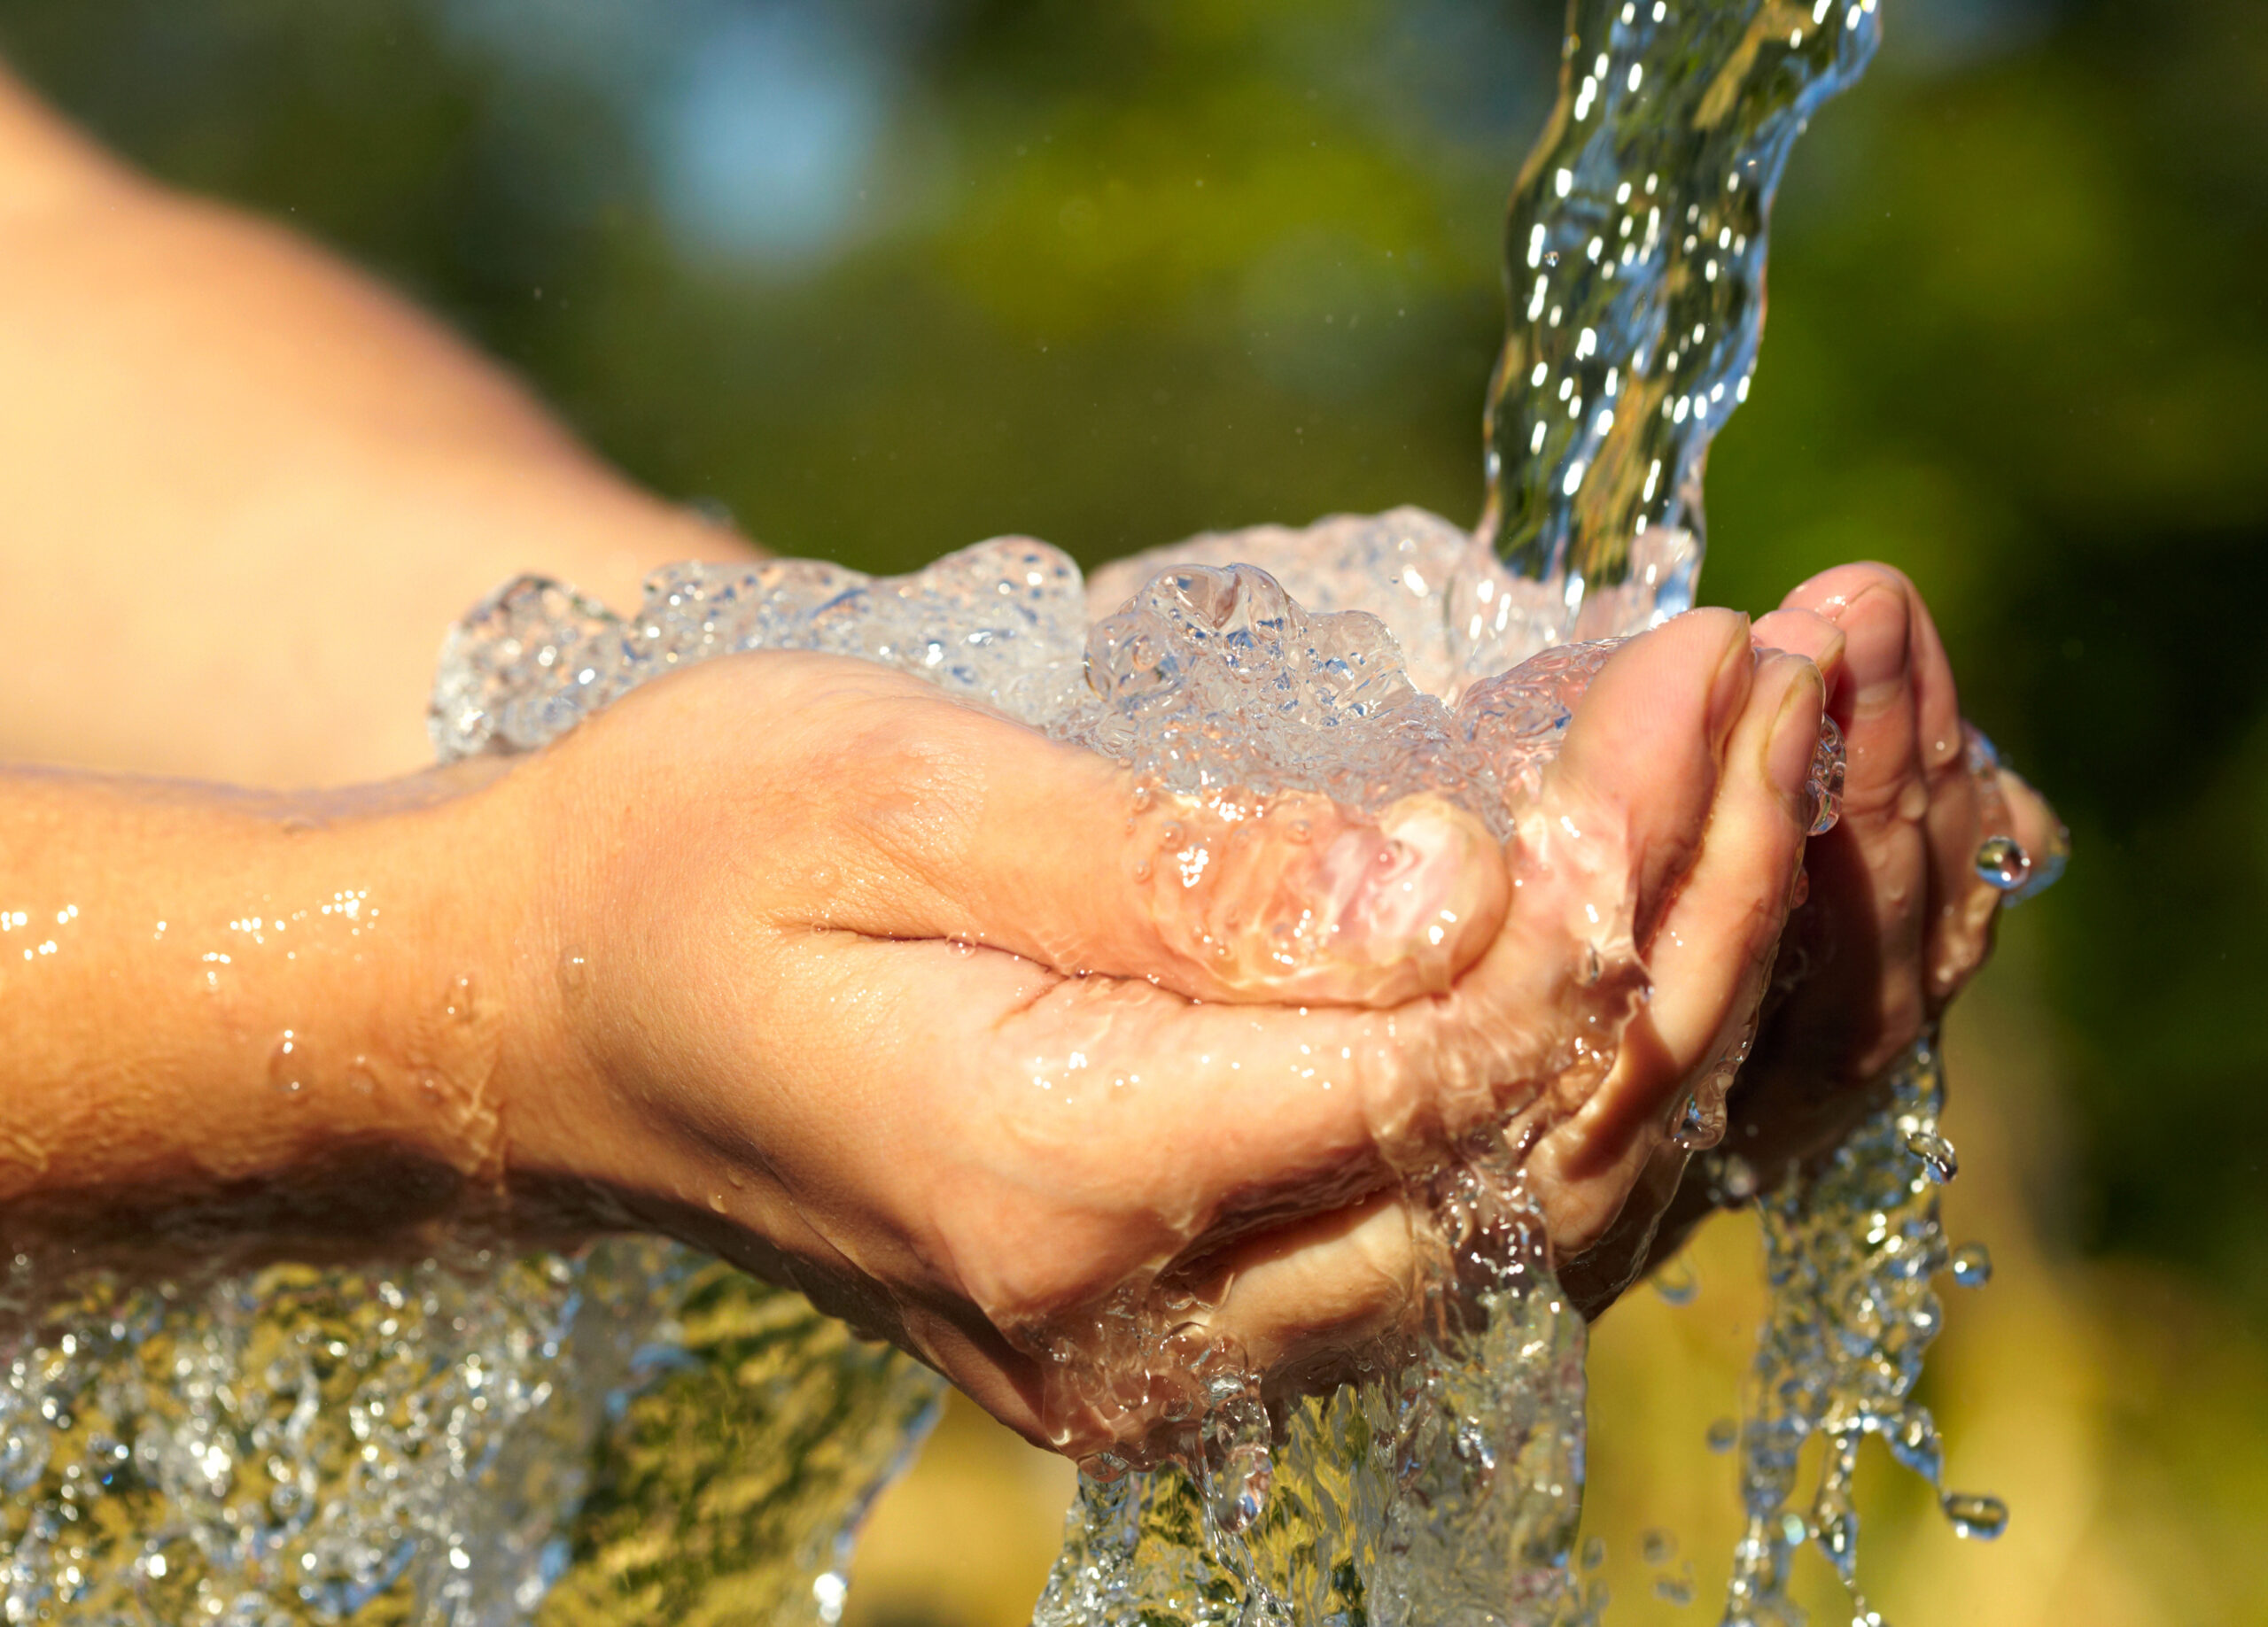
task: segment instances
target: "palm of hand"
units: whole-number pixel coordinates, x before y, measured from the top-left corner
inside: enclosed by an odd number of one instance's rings
[[[1630,643],[1593,684],[1518,841],[1502,850],[1471,817],[1429,798],[1410,798],[1372,823],[1287,798],[1279,831],[1204,833],[1219,857],[1198,887],[1152,864],[1158,834],[1112,766],[882,671],[823,657],[758,656],[718,662],[644,690],[505,781],[580,835],[561,854],[526,998],[563,1003],[567,1047],[544,1102],[512,1104],[515,1165],[594,1184],[610,1204],[806,1289],[821,1304],[924,1356],[1016,1427],[1044,1434],[1036,1329],[1169,1262],[1205,1261],[1218,1290],[1207,1313],[1266,1368],[1287,1368],[1396,1319],[1414,1276],[1395,1166],[1521,1104],[1565,1069],[1563,1015],[1596,973],[1569,923],[1603,901],[1622,910],[1654,986],[1609,1072],[1569,1074],[1529,1163],[1555,1238],[1580,1248],[1624,1212],[1682,1095],[1745,1023],[1760,993],[1803,850],[1801,790],[1823,693],[1808,661],[1752,657],[1741,618],[1702,612]],[[1332,924],[1321,952],[1284,963],[1272,926],[1319,904]],[[548,967],[571,952],[593,966],[584,994],[548,988]]]

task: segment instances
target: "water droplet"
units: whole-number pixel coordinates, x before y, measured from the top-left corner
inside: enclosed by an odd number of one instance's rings
[[[2031,872],[2031,860],[2023,847],[2009,836],[1997,835],[1986,839],[1978,848],[1973,859],[1977,873],[1986,884],[2003,893],[2013,893],[2023,887]]]
[[[1716,1185],[1720,1203],[1735,1206],[1744,1204],[1755,1197],[1759,1185],[1755,1172],[1746,1160],[1736,1154],[1726,1154],[1719,1163],[1716,1171]]]
[[[1653,1584],[1653,1592],[1658,1598],[1675,1607],[1687,1607],[1692,1603],[1695,1596],[1695,1586],[1689,1575],[1658,1577]]]
[[[1736,1419],[1722,1416],[1709,1424],[1705,1437],[1706,1445],[1712,1453],[1721,1453],[1731,1450],[1738,1439],[1739,1427]]]
[[[588,958],[581,949],[571,948],[562,952],[558,965],[557,980],[562,993],[571,997],[579,995],[587,986],[589,978]]]
[[[1980,1243],[1972,1243],[1961,1246],[1953,1256],[1951,1267],[1955,1282],[1962,1287],[1981,1288],[1990,1282],[1992,1273],[1992,1262],[1986,1246]]]
[[[2007,895],[2004,903],[2012,905],[2029,900],[2054,885],[2064,872],[2070,856],[2070,836],[2067,829],[2059,825],[2051,835],[2044,850],[2031,853],[2028,872],[2023,884]]]
[[[1783,1515],[1780,1523],[1783,1540],[1790,1545],[1801,1545],[1809,1536],[1809,1528],[1801,1515],[1790,1511]]]
[[[726,1204],[724,1195],[719,1192],[713,1192],[708,1196],[708,1205],[712,1212],[721,1214],[726,1212]]]
[[[461,974],[453,980],[445,1011],[450,1018],[460,1022],[471,1022],[476,1015],[474,982],[470,975]]]
[[[302,1095],[311,1079],[305,1042],[292,1030],[285,1029],[271,1050],[268,1064],[268,1075],[272,1087],[281,1094],[295,1097]]]
[[[1806,791],[1807,802],[1814,812],[1807,833],[1815,837],[1832,830],[1838,821],[1846,774],[1846,754],[1843,734],[1832,717],[1822,717],[1820,734],[1806,779]]]
[[[1941,1500],[1943,1512],[1959,1536],[1970,1539],[1989,1541],[1998,1538],[2006,1529],[2009,1516],[2008,1507],[2000,1499],[1986,1494],[1948,1492]]]
[[[1722,1139],[1728,1123],[1722,1086],[1713,1080],[1704,1084],[1688,1100],[1673,1140],[1680,1147],[1689,1151],[1699,1151],[1716,1146]]]
[[[1209,1506],[1214,1520],[1223,1531],[1232,1535],[1247,1530],[1263,1510],[1272,1483],[1272,1461],[1266,1445],[1242,1444],[1230,1449],[1221,1468],[1211,1478]]]
[[[1587,1570],[1596,1569],[1604,1564],[1607,1551],[1604,1538],[1596,1534],[1585,1538],[1581,1553],[1581,1567]]]
[[[1670,1260],[1655,1271],[1651,1279],[1652,1286],[1660,1298],[1674,1306],[1682,1306],[1691,1302],[1698,1292],[1698,1278],[1689,1261],[1679,1256]]]
[[[1674,1534],[1666,1529],[1655,1528],[1643,1532],[1641,1538],[1641,1553],[1647,1564],[1657,1567],[1667,1565],[1675,1558],[1678,1546]]]
[[[1907,1148],[1922,1160],[1931,1180],[1941,1185],[1951,1182],[1957,1175],[1959,1167],[1957,1153],[1950,1142],[1932,1130],[1916,1127],[1906,1135]]]

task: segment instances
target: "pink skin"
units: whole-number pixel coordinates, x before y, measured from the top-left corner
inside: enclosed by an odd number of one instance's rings
[[[1561,1119],[1537,1150],[1538,1184],[1554,1234],[1580,1247],[1621,1212],[1677,1098],[1761,982],[1803,849],[1798,794],[1824,695],[1808,660],[1751,657],[1744,618],[1701,611],[1632,642],[1595,683],[1519,842],[1503,853],[1470,817],[1431,798],[1411,799],[1371,827],[1309,804],[1303,841],[1275,812],[1222,853],[1216,884],[1161,887],[1153,819],[1115,769],[882,670],[823,657],[759,655],[711,663],[645,689],[486,789],[502,826],[565,833],[523,916],[516,1004],[538,1012],[532,1032],[564,1037],[509,1067],[506,1162],[520,1181],[599,1194],[594,1217],[636,1215],[779,1278],[929,1360],[1015,1428],[1076,1453],[1108,1438],[1094,1420],[1048,1418],[1031,1342],[1039,1329],[1171,1262],[1207,1262],[1219,1322],[1265,1367],[1286,1372],[1395,1318],[1411,1282],[1407,1222],[1387,1197],[1397,1165],[1527,1099],[1552,1075],[1593,940],[1635,924],[1621,965],[1679,946],[1622,1058],[1604,1079],[1577,1080],[1539,1110]],[[1343,933],[1291,967],[1268,959],[1270,913],[1305,895],[1337,899]],[[553,970],[571,952],[589,966],[571,991]],[[1348,852],[1370,855],[1350,891],[1340,867]]]

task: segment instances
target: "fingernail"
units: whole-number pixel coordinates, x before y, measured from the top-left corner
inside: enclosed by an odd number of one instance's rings
[[[1756,670],[1758,655],[1748,638],[1749,625],[1744,616],[1738,635],[1730,640],[1712,682],[1707,721],[1708,737],[1713,748],[1722,747],[1747,698]]]
[[[1790,813],[1806,830],[1814,823],[1808,785],[1818,742],[1824,692],[1818,670],[1807,659],[1778,654],[1768,660],[1773,666],[1786,663],[1791,668],[1786,689],[1768,735],[1765,755],[1766,775]]]
[[[1844,632],[1845,642],[1844,658],[1856,705],[1880,704],[1907,683],[1910,655],[1910,629],[1902,594],[1877,582],[1862,588],[1829,617]]]

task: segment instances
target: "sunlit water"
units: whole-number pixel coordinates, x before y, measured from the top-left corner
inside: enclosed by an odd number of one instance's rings
[[[1861,68],[1876,40],[1872,3],[1581,4],[1571,24],[1561,101],[1516,194],[1507,228],[1511,327],[1488,400],[1489,500],[1477,536],[1419,511],[1205,537],[1082,577],[1057,550],[1019,538],[979,545],[911,577],[881,581],[812,561],[663,572],[626,621],[557,584],[514,583],[453,632],[433,700],[441,756],[534,750],[637,684],[712,655],[765,647],[819,650],[885,663],[1126,763],[1158,822],[1181,800],[1246,804],[1313,791],[1371,813],[1412,794],[1448,799],[1549,867],[1549,841],[1521,820],[1604,645],[1689,606],[1701,558],[1700,480],[1708,438],[1745,395],[1759,331],[1767,219],[1782,163],[1810,110]],[[7,1283],[0,1429],[0,1615],[12,1623],[834,1621],[856,1520],[934,1416],[940,1381],[897,1353],[858,1344],[803,1303],[668,1243],[624,1238],[572,1255],[504,1261],[474,1251],[401,1269],[273,1268],[162,1283],[43,1282],[20,1259]],[[1146,1455],[1091,1460],[1037,1620],[1050,1627],[1144,1623],[1454,1623],[1593,1622],[1605,1600],[1570,1564],[1583,1487],[1583,1323],[1562,1296],[1521,1165],[1557,1088],[1601,1075],[1645,980],[1617,901],[1566,942],[1571,979],[1502,1126],[1453,1147],[1391,1149],[1418,1219],[1420,1323],[1355,1382],[1271,1415],[1238,1349],[1188,1332],[1204,1308],[1169,1270],[1026,1338],[1051,1363],[1052,1406],[1145,1423]],[[1990,1261],[1945,1247],[1935,1195],[1955,1159],[1936,1128],[1943,1087],[1932,1040],[1895,1070],[1891,1096],[1815,1178],[1761,1196],[1738,1159],[1703,1151],[1726,1202],[1756,1201],[1764,1219],[1772,1297],[1742,1424],[1712,1430],[1712,1446],[1739,1449],[1746,1515],[1725,1621],[1790,1623],[1790,1561],[1813,1543],[1857,1586],[1852,1455],[1867,1433],[1938,1486],[1936,1427],[1910,1394],[1941,1314],[1931,1278],[1982,1282]],[[1687,1108],[1680,1139],[1705,1150],[1720,1132],[1732,1057]],[[1944,1507],[1964,1535],[1996,1535],[2008,1515],[1991,1497],[1953,1493]],[[1987,848],[1979,872],[2010,890],[2039,881],[2023,854]],[[1840,761],[1825,741],[1814,781],[1825,822]],[[1814,1436],[1827,1445],[1815,1484],[1798,1484],[1798,1455]]]

